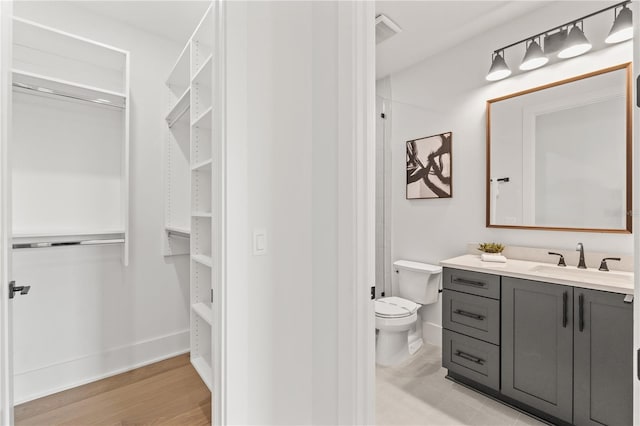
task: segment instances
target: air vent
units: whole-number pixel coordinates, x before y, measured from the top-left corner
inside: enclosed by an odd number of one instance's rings
[[[379,44],[384,41],[390,38],[398,33],[402,31],[402,30],[398,25],[385,15],[381,14],[376,17],[376,44]]]

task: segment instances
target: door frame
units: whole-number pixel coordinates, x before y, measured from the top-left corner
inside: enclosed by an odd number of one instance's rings
[[[10,173],[8,158],[9,141],[11,133],[11,115],[12,93],[11,78],[12,56],[12,24],[13,4],[12,0],[0,1],[0,423],[4,425],[10,425],[14,424],[13,409],[13,362],[12,339],[12,309],[10,301],[8,288],[11,277],[11,242]]]
[[[339,182],[352,182],[351,186],[341,185],[339,209],[339,231],[351,231],[351,238],[341,239],[339,258],[343,260],[338,278],[341,284],[354,283],[351,285],[339,285],[338,300],[338,358],[339,396],[338,419],[341,424],[355,424],[370,425],[375,424],[375,311],[370,289],[376,285],[376,212],[376,134],[375,57],[375,2],[339,2],[339,16],[338,47],[339,63],[343,64],[340,69],[339,90],[339,98],[341,107],[338,112],[342,122],[340,126],[340,154],[352,160],[338,163]]]
[[[633,41],[634,45],[633,54],[632,72],[635,77],[633,87],[634,98],[633,131],[633,159],[634,163],[633,192],[633,212],[634,268],[634,342],[633,346],[634,374],[633,380],[634,384],[634,414],[633,421],[634,425],[640,425],[640,312],[640,259],[640,210],[640,174],[637,169],[640,164],[640,111],[639,98],[640,64],[640,32],[636,23]],[[640,2],[632,1],[631,6],[637,20],[640,15]]]

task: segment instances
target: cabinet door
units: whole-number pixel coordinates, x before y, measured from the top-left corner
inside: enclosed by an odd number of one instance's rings
[[[569,287],[513,278],[503,277],[502,284],[502,394],[570,423],[572,422],[573,366],[573,288]]]
[[[633,304],[623,302],[624,295],[600,291],[575,288],[574,293],[574,370],[575,374],[574,387],[574,421],[576,425],[631,425],[633,421],[633,358],[632,354],[633,338]]]

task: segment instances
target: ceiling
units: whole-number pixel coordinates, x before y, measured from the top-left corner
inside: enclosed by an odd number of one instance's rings
[[[478,35],[503,22],[525,14],[544,5],[545,1],[376,1],[376,16],[383,13],[402,28],[402,32],[379,44],[376,49],[376,79],[382,78],[419,62],[446,49]]]
[[[77,1],[76,4],[80,7],[91,12],[117,20],[164,38],[183,44],[188,40],[209,5],[210,1],[177,0],[171,1],[149,1],[102,0],[104,1]]]
[[[484,32],[501,23],[520,16],[543,6],[546,1],[493,1],[471,0],[464,1],[398,0],[376,1],[376,15],[385,14],[402,28],[402,32],[376,46],[376,78],[378,79],[408,67]],[[78,6],[94,13],[120,21],[156,35],[182,44],[189,38],[210,2],[206,0],[104,0],[100,1],[75,1]]]

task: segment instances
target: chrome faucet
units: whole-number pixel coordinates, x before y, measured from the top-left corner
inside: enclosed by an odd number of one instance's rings
[[[582,269],[587,269],[584,256],[584,248],[582,243],[578,243],[576,248],[577,249],[575,250],[580,252],[579,262],[577,266],[577,268]]]

